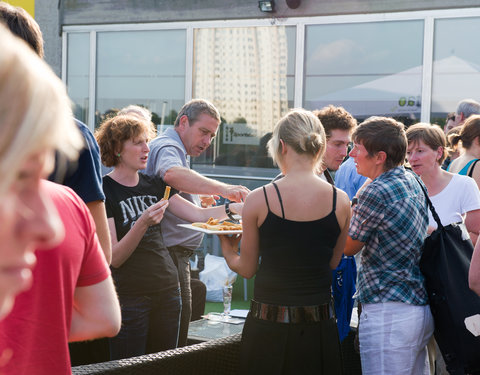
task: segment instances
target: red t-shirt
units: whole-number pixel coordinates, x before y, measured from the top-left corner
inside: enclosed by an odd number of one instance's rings
[[[36,252],[37,263],[33,271],[33,284],[31,289],[17,296],[13,310],[0,324],[0,358],[11,350],[13,354],[12,358],[0,368],[0,374],[19,374],[52,375],[71,374],[68,340],[71,322],[74,291],[76,287],[94,285],[104,280],[111,274],[97,237],[94,222],[85,204],[72,190],[64,186],[45,181],[41,184],[54,202],[65,227],[65,238],[59,246],[51,250]]]

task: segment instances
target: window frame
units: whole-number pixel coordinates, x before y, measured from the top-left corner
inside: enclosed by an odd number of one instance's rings
[[[271,26],[296,26],[296,37],[294,91],[294,107],[303,107],[304,79],[305,31],[307,25],[350,24],[355,23],[386,22],[408,20],[424,20],[423,53],[422,92],[421,122],[430,122],[431,109],[433,69],[434,27],[436,19],[451,19],[480,17],[480,8],[461,8],[403,12],[327,16],[257,19],[198,21],[119,24],[69,25],[62,26],[62,79],[66,84],[67,70],[68,33],[90,33],[89,94],[89,105],[88,126],[93,130],[94,123],[96,96],[96,47],[97,33],[107,31],[132,31],[165,30],[181,29],[186,31],[185,94],[185,102],[192,100],[193,84],[193,72],[194,30],[198,28],[221,28]],[[212,171],[208,176],[217,178],[248,179],[250,177],[233,174],[216,174]],[[254,179],[269,181],[270,176],[258,176]]]

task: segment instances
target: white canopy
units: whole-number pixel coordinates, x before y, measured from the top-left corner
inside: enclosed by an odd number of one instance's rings
[[[365,117],[373,115],[387,115],[414,114],[419,118],[421,107],[421,91],[423,66],[419,66],[391,75],[383,77],[349,88],[340,90],[317,98],[313,102],[314,108],[320,108],[330,104],[342,106],[356,117]],[[451,56],[434,62],[433,68],[432,101],[432,112],[450,112],[455,110],[458,102],[466,98],[480,98],[480,67],[456,56]]]

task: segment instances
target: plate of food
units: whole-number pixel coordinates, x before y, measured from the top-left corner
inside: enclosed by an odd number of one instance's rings
[[[234,223],[229,221],[225,221],[221,222],[216,219],[211,218],[206,222],[195,222],[191,224],[177,224],[178,226],[193,230],[202,232],[208,234],[217,234],[221,235],[234,234],[242,234],[242,223]]]

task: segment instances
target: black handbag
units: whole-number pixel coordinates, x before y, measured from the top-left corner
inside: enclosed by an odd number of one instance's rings
[[[436,230],[425,239],[420,264],[420,268],[425,278],[425,282],[435,326],[434,335],[443,356],[447,369],[451,375],[480,372],[480,336],[476,337],[465,327],[465,318],[475,315],[480,313],[480,297],[469,288],[468,281],[468,273],[473,250],[473,245],[470,239],[464,240],[462,236],[462,230],[458,224],[443,226],[429,198],[424,185],[420,183],[425,194],[428,206],[438,226]]]

